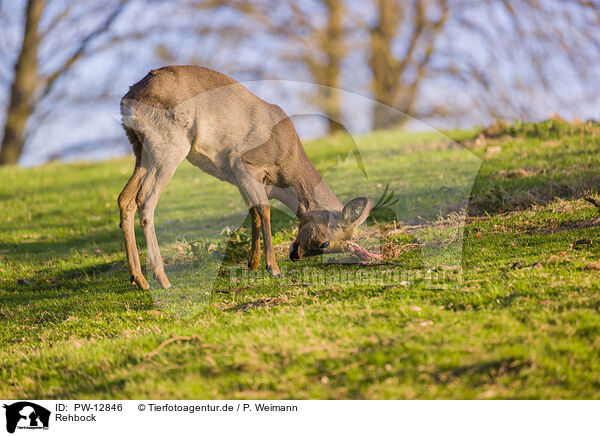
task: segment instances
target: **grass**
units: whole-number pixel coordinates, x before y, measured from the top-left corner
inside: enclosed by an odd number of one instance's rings
[[[515,125],[497,135],[477,136],[478,132],[451,132],[464,148],[438,133],[377,132],[357,139],[337,135],[306,144],[308,154],[342,200],[366,193],[376,200],[388,182],[399,200],[391,211],[378,215],[357,237],[380,246],[390,263],[376,266],[325,264],[319,258],[291,264],[285,257],[286,245],[294,235],[296,219],[276,208],[273,218],[279,265],[286,275],[279,281],[245,274],[245,232],[233,232],[237,242],[228,244],[225,267],[202,261],[223,246],[225,228],[237,229],[245,220],[245,211],[237,190],[184,163],[165,192],[157,210],[157,232],[174,291],[140,291],[129,283],[115,199],[132,170],[132,159],[0,170],[0,398],[600,398],[600,240],[597,236],[596,209],[580,197],[599,186],[600,140],[595,131],[536,127]],[[352,155],[340,160],[355,144],[360,151],[368,179],[358,169]],[[469,215],[462,233],[456,213],[468,205]],[[138,228],[137,239],[145,259],[143,236]],[[364,274],[360,280],[337,280]]]

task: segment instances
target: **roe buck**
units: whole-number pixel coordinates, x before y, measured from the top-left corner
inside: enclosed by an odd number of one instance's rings
[[[167,66],[150,72],[131,88],[121,101],[122,121],[136,158],[133,173],[119,197],[120,223],[124,236],[131,281],[143,289],[150,287],[142,273],[134,234],[134,216],[137,208],[148,248],[148,256],[156,279],[162,287],[170,287],[160,254],[153,223],[155,207],[161,194],[181,162],[185,159],[209,174],[237,186],[249,210],[252,226],[252,240],[248,265],[251,270],[257,270],[260,262],[260,233],[262,229],[267,270],[277,277],[280,273],[275,256],[271,233],[269,198],[277,198],[299,217],[298,235],[291,246],[289,255],[293,261],[306,257],[340,250],[344,241],[349,240],[356,226],[365,221],[373,205],[372,201],[364,197],[357,197],[343,206],[327,185],[309,160],[291,121],[281,108],[263,101],[233,79],[210,69],[193,66]]]

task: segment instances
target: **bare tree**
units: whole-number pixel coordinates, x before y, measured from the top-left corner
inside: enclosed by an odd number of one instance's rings
[[[236,39],[241,42],[244,37],[251,37],[260,34],[268,36],[281,49],[274,52],[270,51],[268,57],[276,56],[289,71],[303,70],[311,81],[322,86],[318,95],[304,96],[317,105],[328,118],[328,128],[331,133],[342,129],[338,122],[341,118],[340,103],[336,90],[340,87],[340,75],[347,50],[346,35],[349,30],[346,20],[347,14],[344,0],[312,0],[304,2],[297,2],[293,0],[256,0],[252,2],[237,0],[230,1],[218,0],[179,0],[195,6],[197,10],[205,11],[225,8],[243,14],[243,19],[233,25],[212,29],[204,24],[197,26],[197,32],[203,37],[210,33]],[[265,59],[263,65],[258,65],[253,71],[255,77],[278,77],[274,72],[264,71],[269,60]]]
[[[449,8],[447,0],[401,2],[397,0],[377,0],[377,18],[374,25],[369,30],[370,37],[368,59],[373,78],[372,89],[375,99],[385,105],[376,105],[373,116],[373,129],[381,129],[397,125],[405,120],[404,114],[415,115],[415,104],[418,100],[420,90],[436,48],[436,42],[448,18]],[[402,53],[398,56],[393,53],[393,46],[399,38],[401,22],[410,29],[402,43]]]
[[[585,0],[486,0],[475,2],[467,0],[375,0],[377,18],[367,25],[370,37],[367,50],[374,98],[395,110],[379,106],[373,110],[373,128],[387,128],[400,125],[408,119],[403,114],[426,119],[450,117],[458,121],[481,122],[491,118],[524,119],[548,116],[551,108],[564,111],[573,110],[584,100],[590,101],[600,90],[597,79],[600,56],[600,34],[597,30],[600,19],[600,2]],[[433,99],[431,90],[437,90]]]
[[[124,10],[129,0],[118,0],[100,7],[88,5],[82,10],[69,3],[64,4],[62,10],[54,8],[53,15],[46,20],[47,24],[42,29],[40,23],[51,2],[44,0],[27,0],[25,8],[22,39],[12,76],[0,151],[0,165],[17,163],[22,152],[27,138],[27,124],[37,107],[52,91],[59,80],[66,75],[79,60],[93,52],[99,48],[90,49],[98,39],[107,32]],[[53,53],[52,59],[40,59],[40,47],[49,36],[53,36],[57,28],[73,25],[75,22],[99,16],[104,17],[94,25],[85,29],[79,34],[75,44],[65,48],[66,55],[60,60],[60,53]],[[52,64],[53,68],[48,70],[48,64]],[[52,6],[60,3],[56,1]],[[44,68],[39,68],[42,63]]]
[[[19,0],[20,8],[0,0],[0,95],[5,103],[0,110],[0,164],[17,163],[27,142],[37,142],[40,123],[59,114],[56,103],[86,105],[86,111],[98,113],[99,102],[115,99],[113,82],[107,77],[137,70],[123,68],[115,51],[102,58],[102,82],[83,92],[69,81],[94,61],[93,55],[135,38],[140,44],[126,45],[138,59],[138,68],[164,63],[198,63],[235,75],[238,79],[279,78],[306,80],[322,85],[317,95],[302,96],[317,105],[328,118],[329,132],[340,130],[341,104],[337,89],[343,87],[359,93],[368,91],[381,104],[373,108],[372,126],[377,129],[399,126],[412,116],[430,121],[441,119],[470,124],[494,119],[539,118],[552,112],[575,113],[581,105],[598,104],[600,65],[600,0],[399,0],[308,0],[301,2],[288,0],[109,0],[100,3],[92,0]],[[149,11],[151,27],[119,18],[138,8]],[[155,2],[170,10],[168,23],[161,19],[166,13],[154,11]],[[161,32],[148,31],[158,25],[151,20],[162,21]],[[370,84],[363,78],[370,74]]]
[[[342,0],[320,0],[325,12],[325,19],[322,27],[316,26],[308,13],[300,9],[294,2],[290,4],[295,22],[279,26],[279,33],[294,38],[300,43],[301,47],[297,50],[293,48],[286,57],[293,62],[303,64],[308,70],[312,79],[316,84],[323,85],[318,95],[312,96],[312,100],[322,109],[328,120],[328,127],[330,133],[342,130],[341,121],[340,101],[337,90],[340,86],[340,75],[343,61],[347,51],[347,47],[345,39],[346,30],[344,26],[345,8]]]
[[[529,119],[549,116],[550,111],[563,111],[567,113],[577,109],[579,105],[596,99],[600,92],[598,79],[600,56],[600,34],[597,29],[600,18],[600,1],[581,0],[487,0],[481,3],[480,20],[475,19],[468,2],[455,0],[458,13],[454,17],[456,25],[473,41],[477,41],[487,49],[487,56],[465,52],[464,48],[454,46],[447,54],[455,59],[452,68],[457,85],[475,87],[478,97],[472,100],[472,107],[479,111],[489,114],[491,118]]]
[[[31,100],[37,86],[37,54],[39,45],[38,32],[38,27],[45,3],[41,0],[29,0],[26,7],[25,20],[25,26],[21,51],[15,66],[14,77],[11,88],[10,101],[7,112],[3,138],[0,148],[0,164],[13,164],[17,162],[24,145],[25,124],[31,112]]]
[[[243,80],[254,79],[269,76],[264,60],[259,61],[246,59],[242,52],[255,43],[254,39],[268,33],[267,18],[264,11],[269,10],[261,0],[249,2],[245,0],[170,0],[175,5],[169,26],[171,32],[191,38],[195,38],[196,43],[191,46],[183,47],[171,43],[161,42],[155,47],[154,54],[159,62],[163,64],[186,63],[205,66],[237,76]]]

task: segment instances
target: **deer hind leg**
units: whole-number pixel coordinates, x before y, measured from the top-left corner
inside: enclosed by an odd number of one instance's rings
[[[154,142],[146,137],[142,159],[143,164],[148,170],[137,195],[136,200],[141,224],[147,244],[149,260],[155,277],[161,287],[168,288],[172,286],[165,274],[163,261],[160,252],[154,225],[154,212],[161,194],[171,179],[177,168],[189,151],[189,144],[186,139],[177,141],[170,138]]]
[[[167,171],[151,168],[148,172],[138,193],[136,200],[139,212],[140,224],[143,230],[148,250],[148,256],[154,275],[160,286],[168,289],[171,285],[164,272],[164,265],[160,253],[154,225],[154,214],[156,205],[161,194],[173,175],[174,171]]]
[[[135,238],[134,223],[135,214],[137,207],[135,199],[142,183],[143,178],[146,173],[146,169],[141,167],[137,161],[132,175],[119,196],[118,201],[120,212],[120,226],[123,232],[125,242],[128,264],[131,276],[131,283],[135,282],[141,289],[149,289],[148,283],[142,274],[138,252]]]

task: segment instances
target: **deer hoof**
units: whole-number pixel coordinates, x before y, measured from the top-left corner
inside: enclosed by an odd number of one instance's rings
[[[165,289],[169,289],[171,286],[171,285],[168,279],[165,274],[157,274],[159,275],[155,275],[155,278],[159,284],[161,288]]]
[[[269,273],[274,277],[281,277],[281,274],[278,267],[277,266],[273,267],[269,265],[267,265],[266,268]]]
[[[141,275],[137,277],[134,277],[134,280],[137,286],[142,290],[146,290],[150,289],[150,287],[148,283],[144,277],[142,276],[144,275]]]
[[[260,256],[252,255],[251,255],[248,260],[248,267],[250,271],[257,271],[260,265]]]

